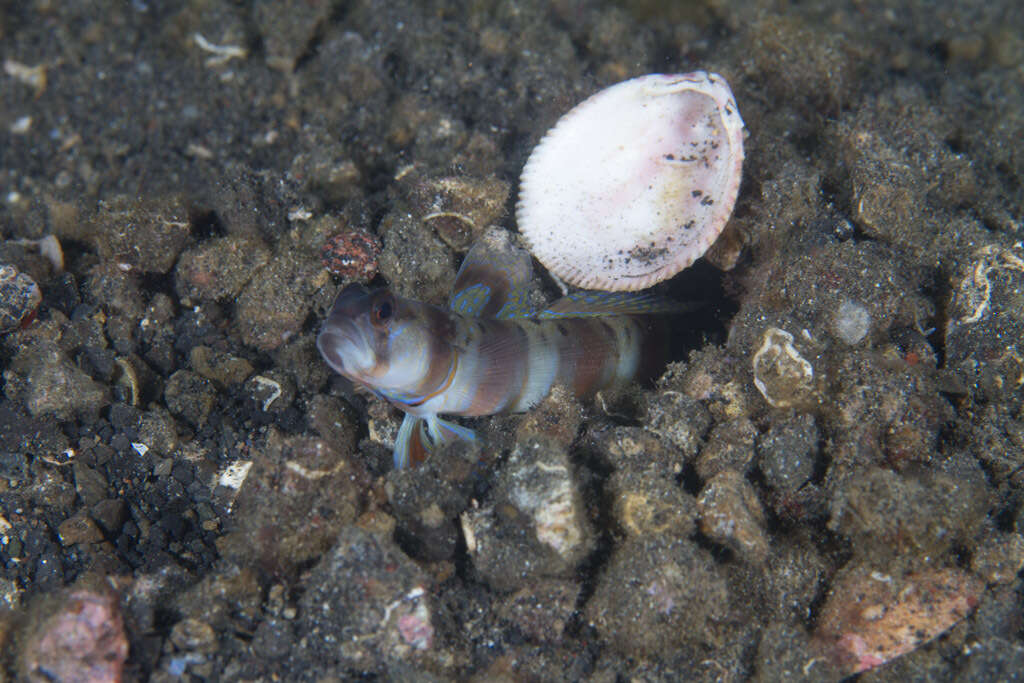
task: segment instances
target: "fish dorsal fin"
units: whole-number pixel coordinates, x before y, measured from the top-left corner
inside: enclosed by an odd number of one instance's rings
[[[523,250],[513,245],[506,232],[499,229],[491,229],[481,236],[467,254],[458,273],[449,303],[451,310],[462,315],[491,318],[507,318],[523,316],[528,309],[526,288],[532,276],[530,256]]]
[[[582,291],[569,294],[557,300],[544,309],[534,313],[534,317],[544,319],[589,317],[616,315],[675,314],[692,310],[693,306],[681,303],[647,292],[610,292]]]

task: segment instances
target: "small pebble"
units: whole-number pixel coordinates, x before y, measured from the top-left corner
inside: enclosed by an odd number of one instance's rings
[[[200,620],[192,618],[187,618],[178,622],[172,627],[169,638],[178,651],[189,652],[198,652],[213,653],[217,648],[217,637],[212,627],[208,624]]]
[[[192,368],[199,374],[224,386],[238,384],[246,380],[254,371],[253,365],[246,359],[205,346],[196,346],[189,352],[189,361]]]
[[[58,526],[58,535],[63,546],[68,546],[85,543],[95,543],[103,540],[103,534],[92,519],[83,514],[68,518]]]

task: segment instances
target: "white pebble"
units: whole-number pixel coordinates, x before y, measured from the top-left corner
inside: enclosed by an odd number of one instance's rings
[[[866,337],[870,329],[871,317],[867,309],[863,305],[846,300],[841,303],[834,319],[834,329],[836,336],[847,344],[852,346],[857,344]]]

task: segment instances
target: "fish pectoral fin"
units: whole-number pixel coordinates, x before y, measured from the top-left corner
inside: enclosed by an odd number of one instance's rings
[[[476,435],[472,430],[442,419],[434,415],[423,418],[406,413],[396,438],[393,457],[395,469],[400,469],[421,463],[439,447],[460,441],[476,441]]]

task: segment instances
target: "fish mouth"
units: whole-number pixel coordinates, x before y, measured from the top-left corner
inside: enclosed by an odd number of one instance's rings
[[[329,320],[317,336],[317,347],[321,355],[331,368],[350,379],[359,381],[366,370],[374,365],[374,355],[371,347],[359,327],[350,321]]]
[[[366,288],[359,284],[353,283],[343,288],[337,296],[317,338],[317,346],[321,355],[331,368],[349,379],[360,381],[363,374],[374,366],[375,360],[372,343],[358,322],[366,311],[370,294]]]

